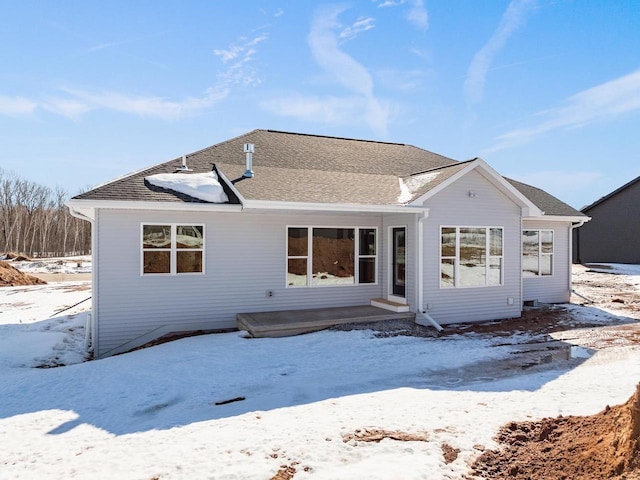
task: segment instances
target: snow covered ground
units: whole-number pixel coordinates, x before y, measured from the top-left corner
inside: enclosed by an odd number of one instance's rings
[[[509,421],[570,414],[587,415],[627,400],[640,378],[640,348],[637,343],[639,315],[632,310],[607,310],[604,305],[569,307],[574,318],[604,325],[543,335],[518,332],[506,337],[471,333],[432,338],[399,336],[379,337],[372,330],[330,331],[279,339],[246,339],[241,332],[193,337],[102,360],[84,362],[84,324],[88,310],[89,282],[0,288],[0,479],[268,479],[287,466],[294,479],[461,479],[482,449],[496,447],[492,438],[499,426]],[[366,435],[366,429],[415,434],[424,440],[404,441],[387,437],[378,443],[349,439],[355,432]],[[566,351],[565,360],[549,359],[531,367],[519,366],[514,358],[531,350],[547,351]],[[601,274],[611,282],[624,279],[629,286],[636,280],[626,274]],[[450,448],[460,450],[456,459],[447,464],[443,452]],[[54,314],[79,302],[83,302],[64,313]]]
[[[64,274],[87,273],[91,273],[91,256],[84,256],[52,258],[38,258],[31,260],[7,260],[4,255],[0,255],[0,260],[8,261],[11,265],[23,272],[29,274],[37,274],[41,273],[48,274]]]

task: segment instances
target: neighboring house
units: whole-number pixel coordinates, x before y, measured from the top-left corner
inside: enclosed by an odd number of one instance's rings
[[[617,263],[640,264],[640,176],[582,209],[582,212],[593,219],[578,231],[574,239],[574,261],[578,263]]]
[[[408,306],[420,322],[426,318],[442,324],[503,319],[520,316],[525,301],[566,302],[570,298],[571,229],[589,218],[540,189],[504,178],[481,159],[459,162],[410,145],[261,130],[257,130],[177,159],[119,178],[71,199],[67,204],[73,214],[91,221],[93,228],[93,302],[90,332],[96,358],[126,351],[170,332],[234,328],[237,313],[364,305],[378,297]]]

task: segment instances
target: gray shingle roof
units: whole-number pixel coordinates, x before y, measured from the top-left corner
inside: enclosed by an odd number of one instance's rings
[[[504,178],[547,215],[566,216],[577,216],[586,217],[583,213],[566,204],[550,194],[539,188],[532,186],[508,178]]]
[[[195,173],[209,172],[214,166],[230,180],[245,199],[296,202],[398,205],[401,196],[400,181],[416,186],[412,191],[412,198],[419,197],[464,168],[464,163],[410,145],[264,130],[254,131],[187,155],[187,166]],[[73,199],[181,202],[204,202],[182,194],[150,185],[143,178],[153,174],[174,172],[182,163],[178,158],[120,178],[77,196]],[[575,210],[541,190],[509,180],[514,186],[549,215],[582,215]],[[241,179],[245,169],[245,155],[242,148],[245,143],[256,144],[253,160],[254,179]],[[239,202],[229,188],[225,188],[232,204]],[[437,172],[437,175],[423,175]]]

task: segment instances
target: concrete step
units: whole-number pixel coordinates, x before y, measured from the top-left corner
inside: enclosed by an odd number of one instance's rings
[[[370,300],[371,305],[376,307],[395,312],[400,313],[405,312],[409,312],[409,305],[401,303],[392,301],[382,298],[375,298]]]

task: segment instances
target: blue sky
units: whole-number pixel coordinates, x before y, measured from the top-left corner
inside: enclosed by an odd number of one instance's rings
[[[407,143],[460,160],[480,156],[504,175],[542,187],[578,209],[640,175],[640,4],[635,0],[491,0],[362,0],[342,3],[257,1],[64,1],[0,0],[0,168],[52,187],[60,186],[71,194],[134,170],[174,158],[257,128]]]

